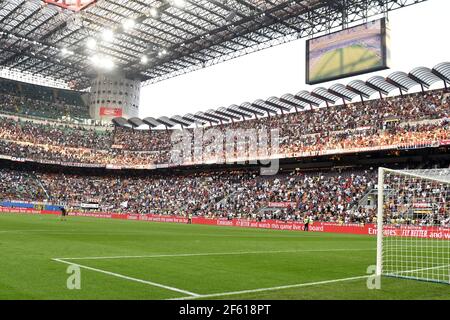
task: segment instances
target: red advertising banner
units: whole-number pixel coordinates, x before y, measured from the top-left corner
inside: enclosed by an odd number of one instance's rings
[[[120,108],[115,108],[101,107],[100,110],[100,116],[104,116],[121,117],[123,114],[122,109]]]
[[[294,202],[269,202],[268,205],[268,207],[282,208],[286,208],[293,207],[297,204]]]
[[[60,212],[56,211],[40,210],[36,209],[24,208],[16,208],[0,207],[0,213],[4,213],[4,214],[8,213],[21,214],[60,214]]]
[[[193,217],[192,222],[196,224],[250,228],[254,228],[278,230],[303,231],[303,224],[298,222],[286,222],[275,220],[268,220],[260,222],[244,219],[235,219],[229,220],[225,218],[216,218],[212,219],[201,217]],[[450,227],[407,226],[409,225],[399,226],[385,226],[383,232],[385,237],[412,237],[429,239],[450,240]],[[69,212],[69,216],[86,217],[109,219],[116,219],[138,221],[158,222],[171,223],[187,223],[188,219],[181,216],[169,216],[150,214],[133,214],[101,213]],[[377,234],[377,229],[375,224],[342,224],[317,222],[309,226],[309,231],[314,232],[356,234],[374,236]],[[14,208],[8,208],[0,207],[0,213],[50,214],[61,214],[57,211],[44,211],[32,209]]]
[[[399,227],[391,226],[385,226],[383,231],[384,237],[407,237],[420,238],[431,239],[446,240],[450,240],[450,227],[438,227],[416,226],[412,226],[404,225]],[[376,235],[376,229],[375,232]]]
[[[225,218],[211,219],[200,217],[193,217],[193,223],[196,224],[251,228],[256,228],[278,230],[303,231],[304,224],[297,222],[286,222],[275,220],[268,220],[260,222],[243,219],[235,219],[229,220]],[[391,226],[385,226],[384,233],[385,236],[400,236],[424,238],[450,240],[450,228],[446,227],[404,226],[399,227]],[[317,222],[309,226],[309,231],[313,232],[336,233],[354,234],[374,236],[377,234],[377,229],[375,224],[342,224]],[[175,223],[187,223],[187,218],[179,216],[168,216],[149,214],[97,214],[72,212],[68,215],[77,216],[82,216],[108,218],[139,221]]]

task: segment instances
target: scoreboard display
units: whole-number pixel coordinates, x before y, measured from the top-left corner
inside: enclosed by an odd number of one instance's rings
[[[312,39],[307,41],[306,50],[306,83],[311,84],[315,84],[379,70],[388,69],[390,51],[389,50],[389,30],[387,26],[387,21],[383,18],[347,29]]]

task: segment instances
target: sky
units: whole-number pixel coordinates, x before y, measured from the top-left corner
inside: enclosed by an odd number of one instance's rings
[[[257,52],[213,66],[147,86],[141,89],[140,118],[151,116],[155,117],[180,115],[224,107],[245,102],[252,102],[258,99],[266,99],[272,96],[279,97],[287,93],[294,94],[302,90],[312,90],[318,86],[330,87],[334,82],[329,82],[309,87],[305,82],[305,50],[306,38],[301,39]],[[428,0],[428,1],[388,13],[391,32],[391,69],[339,80],[338,82],[346,84],[355,78],[365,80],[375,75],[387,76],[394,71],[403,71],[408,72],[415,67],[424,66],[431,68],[438,63],[450,60],[450,41],[448,41],[446,23],[449,18],[450,6],[450,0]]]

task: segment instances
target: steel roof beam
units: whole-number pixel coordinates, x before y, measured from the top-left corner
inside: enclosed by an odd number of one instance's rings
[[[16,6],[16,7],[3,17],[0,21],[0,25],[1,25],[9,18],[14,15],[17,11],[17,10],[21,9],[22,5],[27,1],[23,1]]]

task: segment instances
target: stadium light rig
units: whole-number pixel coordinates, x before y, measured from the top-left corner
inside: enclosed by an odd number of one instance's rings
[[[178,8],[181,9],[185,7],[186,5],[186,1],[184,0],[172,0],[172,4],[173,6]]]
[[[162,57],[166,55],[167,54],[167,50],[166,49],[162,49],[162,50],[158,52],[158,57]]]
[[[109,29],[105,29],[102,33],[102,39],[107,42],[111,42],[114,38],[114,33],[113,31]]]
[[[97,43],[95,39],[93,38],[89,38],[86,43],[87,48],[93,50],[95,50],[97,45]]]
[[[136,24],[136,21],[133,19],[127,19],[123,21],[122,25],[124,30],[126,31],[130,30],[134,28]]]
[[[141,64],[145,64],[144,65],[148,63],[148,57],[145,55],[144,54],[141,58]]]
[[[92,64],[95,68],[102,69],[106,71],[110,71],[114,69],[115,65],[113,61],[109,58],[102,56],[102,57],[98,55],[95,55],[91,57],[90,60]]]
[[[155,19],[159,17],[159,12],[157,8],[153,7],[151,7],[149,11],[149,15],[153,18],[155,18]]]
[[[65,56],[69,55],[73,55],[74,53],[73,51],[69,50],[68,49],[64,47],[65,48],[63,48],[60,50],[62,55]]]

